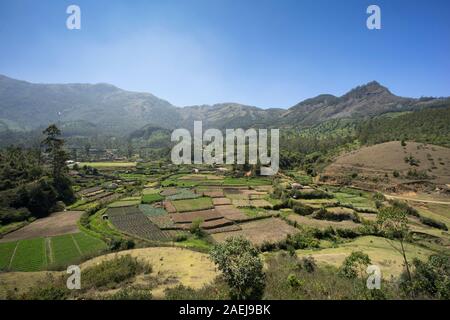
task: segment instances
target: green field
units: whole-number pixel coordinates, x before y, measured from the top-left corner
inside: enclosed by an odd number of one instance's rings
[[[45,243],[45,238],[35,238],[37,239],[26,240],[22,240],[18,242],[17,248],[14,256],[11,262],[10,266],[11,270],[20,271],[38,271],[43,269],[47,264],[47,257]]]
[[[113,208],[126,207],[131,206],[135,206],[140,204],[142,202],[139,200],[123,200],[121,201],[117,201],[112,203],[108,205],[108,207]]]
[[[178,212],[184,212],[193,211],[204,210],[213,208],[213,204],[211,198],[207,197],[203,197],[201,198],[182,200],[180,200],[172,201],[173,206],[174,205]]]
[[[11,243],[6,243],[0,244],[0,270],[3,270],[9,267],[10,261],[10,260],[17,245],[17,242],[9,242]]]
[[[136,166],[136,162],[83,162],[78,164],[79,167],[83,167],[86,166],[96,168],[113,168],[130,167],[134,167]]]
[[[64,266],[77,261],[84,255],[92,254],[106,248],[105,243],[84,233],[76,233],[78,234],[58,236],[49,238],[38,238],[27,240],[23,240],[5,243],[0,243],[0,270],[22,271],[24,272],[45,270],[48,266],[53,265]]]
[[[159,194],[155,193],[156,194],[144,194],[142,197],[142,203],[145,204],[152,204],[152,203],[160,201],[164,199],[164,197]]]
[[[59,265],[63,265],[64,263],[76,261],[77,258],[81,256],[81,252],[78,250],[77,246],[74,241],[72,235],[65,235],[59,236],[51,238],[52,255],[52,259],[51,260],[53,264]]]

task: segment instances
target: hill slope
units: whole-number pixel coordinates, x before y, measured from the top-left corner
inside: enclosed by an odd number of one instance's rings
[[[408,184],[417,181],[426,181],[433,184],[450,184],[450,149],[443,147],[412,142],[408,142],[403,147],[399,140],[361,148],[337,157],[333,163],[324,169],[322,179],[329,181],[333,180],[340,182],[347,180],[352,176],[352,183],[358,186],[374,189],[387,188],[391,188],[399,184]]]
[[[354,89],[340,97],[329,95],[321,95],[315,98],[308,99],[287,110],[279,109],[265,109],[233,103],[226,103],[209,106],[193,106],[181,108],[173,106],[168,102],[150,94],[126,91],[107,84],[35,84],[6,77],[0,75],[0,132],[11,131],[23,131],[41,128],[51,123],[70,123],[66,126],[73,132],[98,133],[125,136],[138,128],[150,125],[173,129],[179,127],[192,128],[194,120],[202,120],[205,127],[228,128],[304,126],[312,125],[332,119],[373,117],[384,113],[450,106],[450,99],[414,99],[395,96],[386,88],[376,82],[372,82]]]

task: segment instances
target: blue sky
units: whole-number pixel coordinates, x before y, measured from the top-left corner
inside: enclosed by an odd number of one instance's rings
[[[355,86],[375,80],[390,88],[394,93],[403,96],[450,96],[450,1],[416,0],[345,0],[339,1],[327,0],[122,0],[0,0],[0,73],[11,77],[39,83],[90,83],[107,82],[128,90],[149,92],[179,106],[225,102],[236,102],[263,107],[289,107],[304,99],[323,93],[341,95]],[[70,31],[65,26],[67,16],[66,9],[69,4],[79,4],[82,14],[82,30]],[[380,5],[382,14],[382,29],[374,31],[366,29],[366,8],[372,4]]]

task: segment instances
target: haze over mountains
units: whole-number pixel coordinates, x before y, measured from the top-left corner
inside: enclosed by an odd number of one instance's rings
[[[367,118],[390,112],[417,110],[425,108],[450,107],[450,98],[428,98],[416,99],[399,97],[393,94],[385,87],[374,81],[353,89],[341,97],[325,94],[304,101],[288,109],[265,109],[233,103],[183,107],[176,107],[166,101],[151,94],[126,91],[108,84],[36,84],[13,79],[0,75],[0,131],[25,131],[39,129],[51,123],[60,123],[64,130],[73,134],[89,135],[98,133],[121,136],[127,135],[145,126],[156,126],[169,129],[181,127],[192,128],[194,120],[203,120],[205,127],[226,128],[237,128],[282,126],[308,126],[332,119],[347,118]]]

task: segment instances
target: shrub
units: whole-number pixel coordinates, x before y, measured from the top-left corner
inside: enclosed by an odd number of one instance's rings
[[[188,238],[189,237],[185,234],[182,233],[178,234],[174,237],[174,241],[177,242],[182,242],[187,240]]]
[[[421,216],[420,219],[420,221],[424,224],[429,226],[432,227],[443,230],[448,231],[448,228],[445,223],[442,222],[428,217],[425,217]]]
[[[407,281],[406,277],[402,276],[401,288],[407,295],[420,298],[424,298],[441,299],[446,300],[450,299],[450,257],[441,253],[440,255],[434,255],[430,256],[427,262],[423,262],[417,259],[413,260],[414,271],[413,272],[411,281]]]
[[[263,270],[263,263],[258,251],[249,241],[242,237],[232,237],[225,240],[225,242],[217,245],[212,249],[210,254],[211,258],[218,267],[222,274],[230,289],[230,297],[233,299],[243,300],[250,299],[260,299],[263,295],[265,284],[265,276]]]
[[[316,270],[317,266],[315,260],[312,256],[308,256],[301,259],[298,264],[300,268],[305,270],[309,273],[313,273]]]
[[[294,213],[304,216],[311,215],[314,211],[314,209],[313,208],[300,203],[296,203],[292,205],[292,210],[293,208]]]
[[[417,217],[420,217],[420,215],[418,211],[414,208],[410,206],[405,202],[395,200],[391,202],[393,207],[405,212],[408,216],[409,215]]]
[[[112,288],[121,283],[132,278],[138,274],[143,273],[151,273],[152,269],[150,265],[137,260],[129,255],[126,255],[118,257],[111,260],[104,261],[97,265],[86,268],[83,272],[83,289],[88,289],[92,288],[97,289],[108,288]]]
[[[360,251],[354,251],[347,257],[345,259],[340,269],[339,273],[343,276],[347,278],[355,278],[363,275],[367,267],[371,262],[371,261],[368,255]]]
[[[200,238],[204,236],[204,233],[202,229],[201,230],[201,225],[203,222],[203,220],[199,218],[193,221],[190,227],[190,233],[191,233],[196,236]]]

